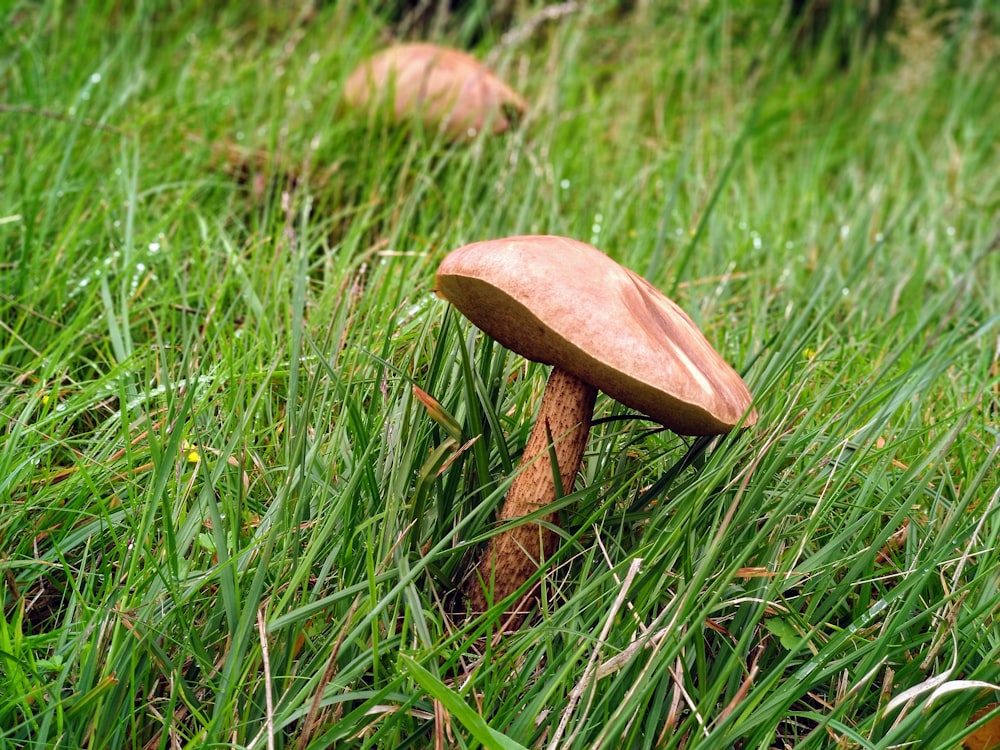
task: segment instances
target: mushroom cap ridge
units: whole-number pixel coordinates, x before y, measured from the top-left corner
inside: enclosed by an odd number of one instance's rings
[[[742,420],[746,426],[756,422],[756,412],[746,413],[753,399],[739,375],[712,347],[684,311],[650,283],[588,244],[558,236],[520,236],[473,243],[455,250],[442,261],[436,276],[436,289],[480,329],[511,350],[531,360],[559,367],[594,385],[622,403],[645,414],[681,435],[708,435],[729,432]]]

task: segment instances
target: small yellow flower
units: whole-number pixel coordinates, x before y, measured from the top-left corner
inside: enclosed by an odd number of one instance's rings
[[[190,463],[197,463],[201,461],[201,456],[197,446],[185,440],[183,440],[181,446],[182,451],[186,451],[186,460]]]

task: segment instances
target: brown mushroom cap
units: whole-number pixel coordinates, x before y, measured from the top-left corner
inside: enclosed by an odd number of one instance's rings
[[[442,262],[436,275],[436,289],[480,329],[508,348],[531,360],[560,367],[682,435],[721,434],[756,421],[756,411],[748,413],[752,397],[738,373],[718,355],[685,312],[647,281],[588,244],[558,236],[521,236],[469,244],[452,252]]]
[[[354,108],[363,109],[379,105],[390,91],[394,93],[393,110],[395,118],[420,117],[427,124],[441,127],[449,137],[455,139],[468,137],[470,129],[478,132],[488,125],[494,134],[502,133],[512,126],[510,113],[524,114],[526,102],[486,67],[472,56],[458,50],[430,44],[402,44],[383,50],[357,67],[347,79],[344,94],[346,102]]]

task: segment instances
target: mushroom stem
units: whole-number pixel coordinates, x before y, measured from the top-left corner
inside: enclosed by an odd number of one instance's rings
[[[557,500],[557,489],[549,449],[554,451],[563,490],[570,493],[583,456],[589,432],[597,390],[594,386],[559,368],[553,368],[544,392],[537,419],[527,442],[517,474],[509,490],[499,516],[499,521],[508,521],[531,513]],[[537,570],[542,560],[552,556],[558,547],[558,534],[538,522],[519,525],[491,538],[473,573],[465,582],[464,589],[473,613],[485,612],[488,607],[487,592],[492,586],[491,602],[499,602],[512,594]],[[553,512],[542,517],[545,523],[558,524],[558,512]]]

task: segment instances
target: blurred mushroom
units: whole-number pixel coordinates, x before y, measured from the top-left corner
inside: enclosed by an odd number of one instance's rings
[[[436,276],[436,289],[474,324],[509,349],[533,361],[553,365],[537,419],[498,519],[504,522],[530,514],[557,500],[558,491],[550,458],[554,454],[562,487],[569,494],[581,462],[598,389],[682,435],[715,435],[754,424],[758,415],[751,408],[751,395],[739,375],[717,353],[686,314],[647,281],[588,244],[558,236],[521,236],[469,244],[450,253],[442,262]],[[501,601],[517,590],[558,547],[558,534],[541,523],[525,523],[493,537],[464,588],[473,612],[486,611],[489,589],[495,602]],[[541,517],[546,524],[558,523],[556,512]]]
[[[451,141],[467,138],[487,127],[494,135],[507,131],[525,111],[527,105],[522,98],[475,58],[459,50],[428,44],[403,44],[386,49],[359,65],[347,79],[344,93],[345,101],[352,107],[361,110],[386,105],[386,97],[392,96],[392,110],[395,120],[418,118],[428,126],[439,127]]]

